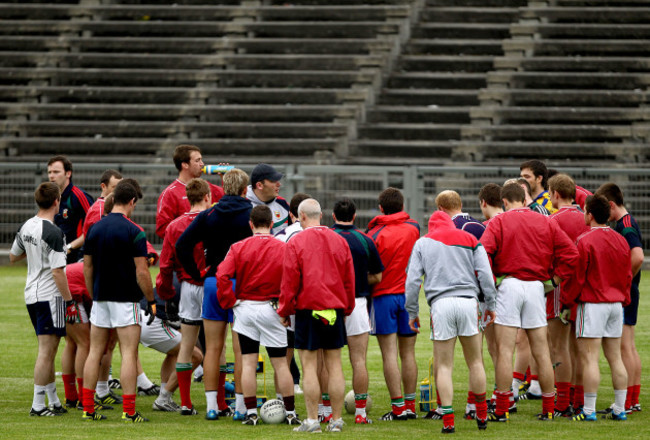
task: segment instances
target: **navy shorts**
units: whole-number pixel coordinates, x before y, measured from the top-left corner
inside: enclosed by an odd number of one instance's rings
[[[50,301],[45,301],[28,304],[27,307],[30,318],[37,335],[55,335],[61,337],[66,337],[65,304],[61,297],[56,297]]]
[[[214,321],[223,321],[231,323],[233,322],[233,313],[232,309],[224,310],[220,305],[217,298],[217,292],[216,277],[207,277],[204,282],[204,293],[201,318]]]
[[[633,285],[631,289],[631,301],[628,306],[624,307],[624,325],[636,326],[637,321],[639,302],[639,290],[638,286]]]
[[[342,310],[336,310],[337,316],[334,326],[323,323],[321,319],[313,317],[311,310],[297,310],[295,317],[295,348],[306,350],[331,349],[341,349],[346,343],[345,322],[345,317]]]
[[[372,306],[370,311],[371,329],[371,334],[376,335],[386,335],[396,333],[400,336],[414,336],[416,333],[411,330],[409,324],[409,315],[405,308],[405,294],[388,294],[378,296],[372,298]]]

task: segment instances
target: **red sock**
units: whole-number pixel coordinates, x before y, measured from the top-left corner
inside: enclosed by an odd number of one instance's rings
[[[524,383],[525,377],[523,373],[517,372],[516,372],[517,371],[513,372],[513,379],[519,380]]]
[[[529,383],[531,379],[530,380],[531,372],[530,367],[527,367],[525,374],[526,379]]]
[[[193,370],[189,369],[184,371],[177,371],[177,376],[181,401],[181,405],[191,409],[192,406],[191,396],[190,392],[192,377],[192,371]]]
[[[293,395],[289,396],[283,396],[283,400],[285,407],[286,411],[295,411],[295,397],[296,396]]]
[[[397,415],[401,415],[405,410],[406,408],[403,396],[399,396],[395,397],[391,397],[391,408],[393,413]],[[324,406],[325,405],[325,401],[323,401]]]
[[[627,409],[631,407],[632,405],[632,400],[635,388],[635,386],[629,386],[628,385],[627,390],[625,405],[625,409]]]
[[[437,388],[436,390],[436,396],[437,406],[439,407],[441,406],[441,402],[439,394]]]
[[[574,405],[574,409],[581,408],[584,406],[584,387],[581,385],[576,385],[575,388]]]
[[[573,385],[571,385],[570,390],[570,402],[574,407],[575,409],[575,386]]]
[[[132,416],[135,414],[135,403],[136,395],[134,394],[125,394],[122,396],[123,400],[123,410],[127,415]]]
[[[75,384],[75,374],[62,374],[62,379],[64,387],[65,399],[67,400],[74,401],[78,400],[78,395]]]
[[[529,376],[530,380],[529,378],[529,383],[533,381],[534,380],[538,381],[538,375],[534,375],[532,374]]]
[[[512,391],[500,391],[496,390],[496,414],[502,415],[509,411],[510,404],[509,400],[511,395],[512,395]]]
[[[225,410],[228,406],[226,402],[225,389],[226,371],[220,371],[219,375],[219,379],[217,393],[217,403],[219,410]]]
[[[637,405],[639,404],[639,400],[641,384],[636,384],[638,385],[634,385],[634,392],[633,396],[632,405]]]
[[[94,399],[95,393],[95,388],[91,389],[83,388],[82,396],[83,398],[83,403],[84,411],[88,413],[94,413],[95,409]]]
[[[357,408],[361,409],[366,408],[367,402],[367,398],[363,398],[365,399],[355,399],[355,408]],[[368,395],[366,394],[365,394],[366,396]]]
[[[329,399],[322,399],[323,405],[324,406],[326,407],[331,406],[331,400]]]
[[[405,408],[408,410],[410,410],[415,413],[416,412],[415,403],[415,399],[411,400],[405,398]]]
[[[477,419],[482,420],[487,420],[487,410],[486,393],[478,394],[471,393],[474,394],[474,399],[476,406],[476,415]]]
[[[545,414],[554,412],[555,402],[555,392],[550,392],[552,393],[542,393],[542,412]]]
[[[570,394],[571,384],[568,382],[557,382],[557,402],[556,407],[559,411],[563,411],[567,409],[570,404]]]
[[[83,405],[83,378],[76,378],[77,385],[78,391],[78,399]]]
[[[454,414],[452,411],[451,413],[447,413],[443,414],[443,424],[444,428],[453,428],[454,426]]]
[[[245,396],[244,399],[245,406],[247,410],[252,409],[256,409],[257,407],[257,398],[254,394],[254,396]]]
[[[473,392],[469,391],[468,392],[467,404],[475,404],[476,402],[475,398],[475,394]]]

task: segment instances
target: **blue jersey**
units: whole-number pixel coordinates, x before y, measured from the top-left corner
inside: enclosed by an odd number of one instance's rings
[[[365,297],[370,296],[370,288],[368,282],[368,274],[375,275],[384,271],[384,267],[376,247],[372,239],[366,235],[353,225],[348,225],[334,224],[331,228],[346,240],[350,248],[352,256],[355,274],[355,297]]]
[[[70,182],[61,195],[61,200],[59,213],[55,215],[54,222],[62,231],[68,244],[83,234],[83,226],[86,214],[94,202],[93,198],[84,191]],[[67,259],[68,264],[77,262],[81,256],[80,249],[71,249]]]
[[[93,270],[93,300],[98,301],[129,302],[139,302],[144,295],[137,283],[134,257],[147,257],[147,240],[144,232],[121,213],[111,213],[92,226],[85,241],[85,254],[92,257]]]
[[[635,219],[628,213],[616,222],[615,230],[621,234],[627,240],[630,250],[631,250],[637,247],[643,249],[643,247],[640,229]],[[640,284],[641,271],[639,271],[633,279],[632,284],[632,289],[638,290],[639,282]]]
[[[478,220],[465,213],[460,213],[451,218],[456,228],[467,232],[471,234],[478,240],[480,240],[486,228],[485,225]]]

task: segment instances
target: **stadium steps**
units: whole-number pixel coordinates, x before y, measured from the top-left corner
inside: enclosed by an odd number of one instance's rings
[[[432,160],[451,159],[456,142],[461,141],[461,128],[470,122],[470,107],[479,105],[478,91],[486,86],[486,74],[492,70],[495,57],[503,56],[502,41],[510,36],[510,24],[518,18],[519,8],[528,5],[526,1],[504,0],[477,1],[473,0],[445,1],[430,0],[422,10],[418,22],[411,28],[411,36],[374,105],[368,108],[366,124],[359,124],[358,139],[351,142],[351,151],[355,155],[378,163],[389,156],[419,157]]]

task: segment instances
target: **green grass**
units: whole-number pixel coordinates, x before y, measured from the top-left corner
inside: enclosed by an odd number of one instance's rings
[[[15,439],[112,439],[152,438],[203,439],[211,437],[234,438],[284,438],[293,434],[287,425],[249,427],[241,426],[231,420],[209,422],[203,419],[205,405],[202,384],[193,384],[192,398],[201,415],[194,417],[182,417],[176,414],[155,412],[150,408],[155,397],[137,397],[137,407],[152,422],[144,425],[126,425],[119,422],[119,411],[107,411],[108,420],[100,423],[83,422],[78,412],[55,418],[32,418],[28,416],[33,390],[33,366],[37,348],[36,339],[24,305],[23,292],[26,271],[24,266],[0,267],[0,296],[4,302],[0,330],[4,340],[0,357],[0,421],[2,425],[0,438]],[[579,438],[587,435],[590,439],[611,438],[616,435],[624,435],[628,438],[650,438],[650,426],[645,412],[631,415],[623,427],[620,423],[603,421],[587,425],[563,420],[544,423],[536,421],[533,415],[541,410],[540,402],[522,402],[509,424],[490,424],[486,432],[478,432],[475,422],[462,420],[467,389],[468,372],[458,348],[454,376],[455,399],[454,406],[457,416],[455,438],[475,438],[478,434],[483,438],[516,439],[540,438]],[[405,422],[377,422],[364,426],[355,426],[352,416],[345,414],[346,427],[343,436],[364,439],[398,438],[407,435],[414,439],[440,435],[441,422],[421,419]],[[370,378],[370,392],[375,403],[370,415],[374,420],[389,409],[389,399],[383,377],[380,352],[375,340],[371,337],[368,359]],[[647,372],[650,367],[650,356],[646,348],[650,343],[650,305],[642,301],[637,329],[637,342],[645,368],[644,372],[641,403],[646,412],[650,409]],[[420,380],[426,376],[432,345],[427,337],[428,329],[423,329],[416,346]],[[140,354],[145,370],[150,378],[159,384],[159,367],[163,356],[154,351],[142,348]],[[601,359],[602,380],[598,401],[598,408],[608,406],[613,400],[609,370],[605,361]],[[344,368],[349,390],[351,374],[346,352],[344,352]],[[650,291],[650,272],[643,276],[642,293]],[[298,413],[305,414],[303,398],[299,395],[296,400]],[[428,306],[423,303],[421,308],[423,324],[427,322]],[[493,369],[488,359],[487,367],[489,385],[493,382]],[[114,371],[119,372],[120,357],[117,350],[114,359]],[[63,400],[63,388],[60,378],[56,378],[59,397]],[[270,373],[268,393],[274,395]],[[60,359],[55,365],[60,371]]]

